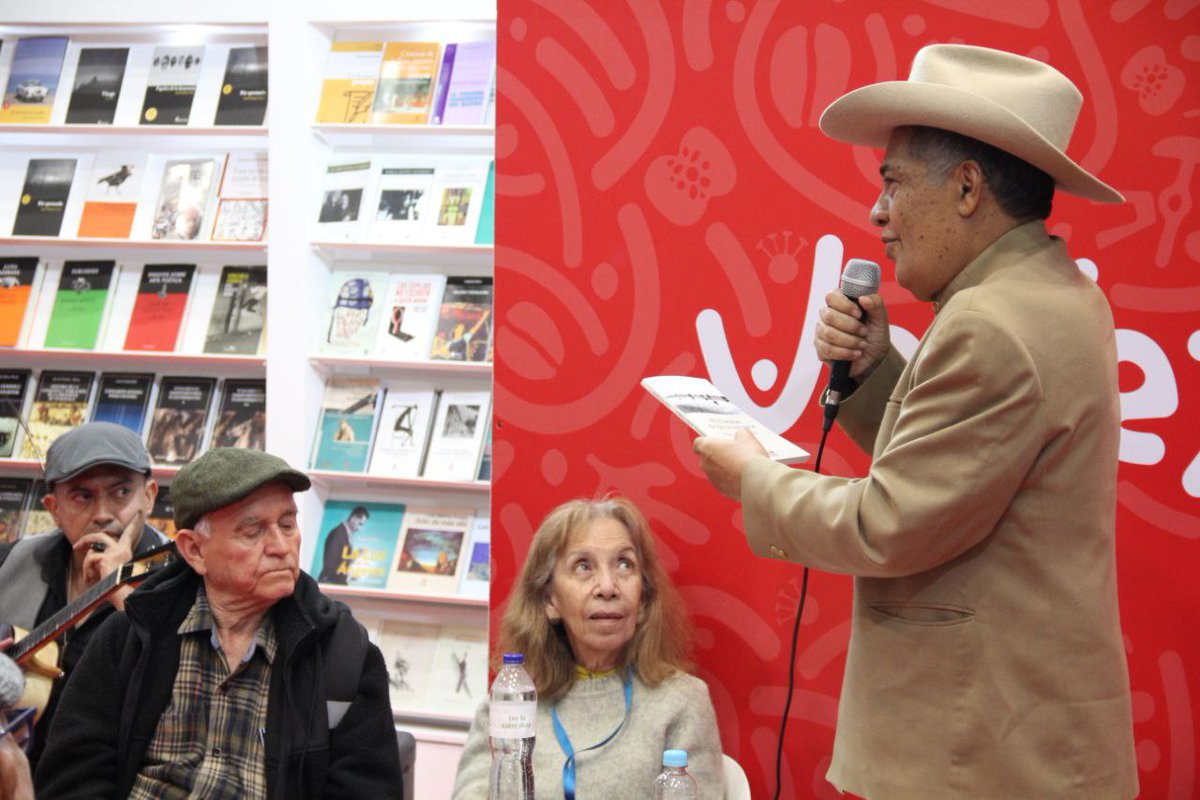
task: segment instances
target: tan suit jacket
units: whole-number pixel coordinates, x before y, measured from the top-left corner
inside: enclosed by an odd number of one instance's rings
[[[873,448],[873,466],[862,480],[820,476],[758,458],[744,472],[742,487],[747,538],[754,552],[855,576],[852,626],[832,762],[827,777],[836,787],[876,800],[950,798],[1061,798],[1126,800],[1137,795],[1128,677],[1117,606],[1114,541],[1119,412],[1115,339],[1110,309],[1101,291],[1071,261],[1062,242],[1047,235],[1043,222],[1032,222],[1004,234],[935,297],[938,314],[907,365],[894,350],[842,407],[840,424],[863,449]]]

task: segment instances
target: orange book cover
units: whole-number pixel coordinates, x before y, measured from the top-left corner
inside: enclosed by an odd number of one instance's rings
[[[440,46],[438,42],[402,42],[386,43],[372,111],[372,122],[378,124],[428,124],[439,61]]]
[[[27,317],[38,261],[36,256],[8,258],[0,260],[0,346],[14,347],[18,344],[21,332]]]
[[[79,227],[78,236],[82,238],[125,238],[129,237],[137,207],[137,203],[122,203],[87,201],[84,205]]]

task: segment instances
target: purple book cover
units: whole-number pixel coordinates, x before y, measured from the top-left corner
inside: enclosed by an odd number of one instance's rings
[[[460,43],[457,50],[454,69],[447,92],[445,108],[442,118],[443,125],[479,125],[483,123],[496,62],[496,41],[490,40]]]
[[[457,48],[457,44],[450,43],[445,46],[442,63],[438,72],[436,90],[430,118],[430,124],[441,124],[447,98],[449,85]]]

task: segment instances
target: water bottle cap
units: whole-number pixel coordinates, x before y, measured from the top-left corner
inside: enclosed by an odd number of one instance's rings
[[[505,653],[503,656],[503,664],[508,665],[510,664],[523,665],[524,661],[524,657],[522,653]]]
[[[687,750],[676,749],[664,750],[662,761],[663,766],[672,767],[686,767],[688,762]]]

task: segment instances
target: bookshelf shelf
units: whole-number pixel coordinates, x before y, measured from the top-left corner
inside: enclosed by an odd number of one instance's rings
[[[0,466],[6,474],[12,474],[24,477],[40,477],[43,472],[43,467],[41,462],[35,459],[9,458],[0,458]],[[157,480],[173,477],[181,467],[164,465],[153,465],[152,470],[152,477]]]
[[[423,478],[401,478],[370,474],[311,469],[306,472],[313,480],[325,484],[339,494],[357,489],[380,489],[449,490],[488,494],[492,485],[487,481],[448,481]]]
[[[484,610],[488,609],[488,600],[484,598],[475,598],[450,595],[400,593],[381,589],[371,589],[321,584],[321,591],[325,594],[337,597],[350,597],[373,598],[405,603],[428,605],[448,605],[466,608]]]
[[[182,241],[88,238],[32,236],[0,236],[0,247],[36,250],[40,253],[51,252],[58,249],[74,251],[80,249],[111,251],[140,251],[153,250],[179,253],[186,252],[236,252],[266,254],[267,242]]]
[[[329,241],[312,241],[311,246],[313,251],[327,263],[346,260],[351,261],[367,261],[376,260],[394,263],[399,260],[417,262],[427,258],[449,266],[460,265],[485,269],[490,273],[494,252],[493,245],[398,244],[375,242]]]
[[[490,376],[493,370],[493,363],[445,361],[396,361],[367,357],[311,356],[309,360],[318,371],[325,375],[344,373],[387,376],[412,372],[461,375]]]
[[[250,373],[261,374],[265,365],[265,359],[259,356],[224,355],[156,352],[96,351],[33,348],[27,349],[6,349],[1,349],[5,363],[14,367],[49,366],[56,368],[69,368],[80,363],[80,358],[87,358],[87,369],[112,368],[127,368],[131,370],[161,371],[195,367],[204,369],[215,368],[238,370],[243,369]]]
[[[104,136],[116,137],[137,136],[187,136],[191,137],[228,136],[266,138],[267,128],[262,126],[172,126],[136,125],[44,124],[33,125],[0,124],[0,134],[26,134]]]
[[[313,134],[323,144],[341,149],[366,148],[390,149],[401,146],[407,149],[421,149],[439,152],[467,152],[488,153],[492,152],[495,128],[489,125],[379,125],[320,123],[313,126]]]

